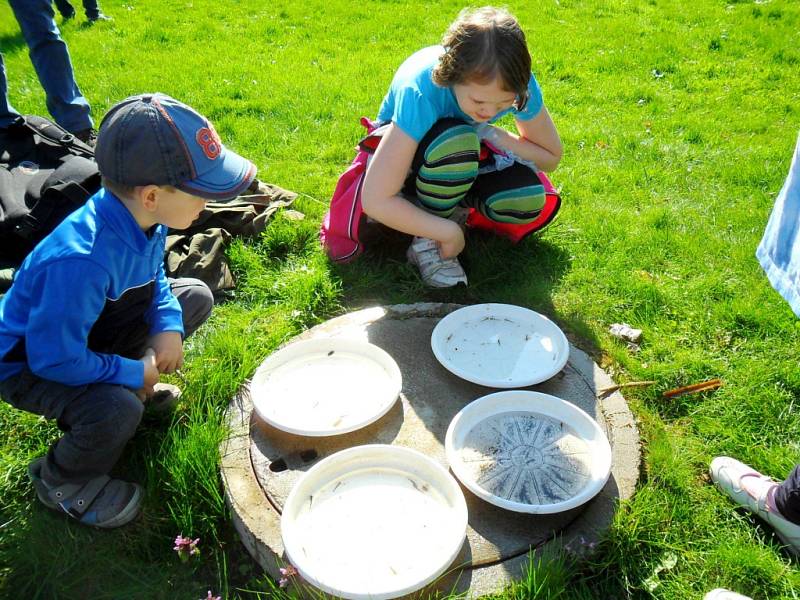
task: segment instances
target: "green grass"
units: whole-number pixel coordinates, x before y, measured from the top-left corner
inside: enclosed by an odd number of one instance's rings
[[[234,243],[229,253],[239,284],[236,294],[188,344],[185,391],[191,399],[171,420],[147,419],[116,470],[147,485],[145,518],[118,532],[97,532],[76,527],[34,503],[24,467],[58,435],[55,426],[0,404],[0,596],[24,598],[201,598],[209,588],[227,598],[272,597],[279,592],[251,561],[236,537],[222,497],[217,456],[223,410],[235,391],[270,351],[300,331],[341,312],[369,304],[422,301],[511,302],[548,314],[620,380],[655,379],[654,387],[625,393],[639,419],[645,460],[636,495],[620,507],[609,531],[592,557],[553,556],[532,565],[528,579],[506,591],[501,598],[699,598],[712,587],[727,586],[760,600],[798,598],[800,575],[768,529],[732,507],[706,480],[707,463],[717,454],[731,454],[779,478],[800,461],[798,321],[767,282],[753,256],[771,206],[787,172],[800,121],[800,4],[790,0],[648,0],[549,0],[511,5],[527,32],[537,76],[565,145],[565,158],[553,177],[565,198],[561,218],[540,237],[515,247],[485,236],[473,236],[463,257],[472,285],[465,291],[427,291],[404,261],[402,244],[388,244],[348,266],[329,266],[317,246],[317,228],[337,176],[351,160],[361,114],[374,116],[396,66],[412,51],[436,42],[462,5],[458,3],[253,0],[104,0],[102,6],[115,22],[87,28],[80,17],[63,27],[79,81],[98,118],[115,102],[130,94],[159,90],[181,98],[212,118],[225,142],[258,163],[262,179],[302,193],[296,207],[308,215],[303,223],[276,218],[260,240]],[[0,5],[0,44],[6,59],[12,101],[21,111],[45,115],[44,99],[7,4]],[[607,334],[608,325],[622,320],[645,330],[641,352],[633,354]],[[661,391],[711,377],[721,377],[727,385],[714,393],[664,400]],[[201,538],[201,557],[183,565],[172,552],[171,541],[179,533]]]

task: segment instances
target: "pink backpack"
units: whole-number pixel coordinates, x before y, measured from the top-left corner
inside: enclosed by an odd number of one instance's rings
[[[363,214],[361,202],[361,193],[369,157],[376,150],[381,138],[383,131],[374,134],[378,129],[375,124],[363,116],[360,121],[367,130],[368,136],[359,142],[357,154],[350,166],[339,179],[333,194],[329,211],[325,215],[320,232],[321,242],[331,260],[339,262],[346,262],[358,256],[363,250],[363,246],[359,241],[359,227]]]
[[[330,207],[323,220],[320,232],[320,239],[325,250],[331,260],[339,262],[348,262],[363,252],[363,245],[359,240],[359,229],[363,216],[361,197],[363,183],[369,159],[376,149],[388,125],[379,126],[363,116],[360,121],[367,130],[367,136],[359,142],[357,154],[351,165],[339,179],[333,194]],[[468,227],[487,230],[499,235],[507,237],[516,243],[528,235],[543,228],[553,220],[560,209],[561,201],[560,196],[544,173],[540,172],[539,177],[546,192],[545,205],[536,220],[531,223],[519,224],[496,223],[483,216],[472,208],[467,222]],[[481,150],[483,159],[483,153],[492,151],[484,146]]]

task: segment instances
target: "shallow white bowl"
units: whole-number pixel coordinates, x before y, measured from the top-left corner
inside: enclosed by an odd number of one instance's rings
[[[443,366],[462,379],[488,387],[503,388],[524,387],[545,381],[559,372],[567,362],[569,355],[569,344],[564,334],[550,319],[531,310],[513,305],[491,303],[469,306],[450,313],[437,324],[432,333],[431,346],[435,356]]]
[[[470,403],[453,418],[446,434],[445,449],[452,471],[467,488],[488,502],[511,511],[538,514],[562,512],[582,505],[602,490],[610,474],[612,457],[610,444],[597,422],[581,409],[555,396],[531,391],[509,390],[486,395]]]
[[[264,420],[278,429],[295,434],[309,436],[327,436],[350,432],[374,422],[387,412],[397,399],[402,387],[402,380],[399,368],[390,355],[380,348],[367,342],[338,338],[321,338],[295,342],[271,355],[259,366],[250,384],[250,390],[256,412]]]
[[[420,589],[443,573],[458,555],[466,535],[467,509],[461,488],[444,467],[424,454],[408,448],[388,445],[366,445],[343,450],[324,459],[309,470],[295,485],[285,503],[281,520],[281,533],[287,556],[305,580],[326,592],[345,598],[360,599],[377,599],[394,598]]]

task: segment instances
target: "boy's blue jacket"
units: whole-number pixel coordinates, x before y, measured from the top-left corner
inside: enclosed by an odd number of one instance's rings
[[[11,289],[0,301],[0,381],[20,372],[26,364],[31,372],[44,379],[75,386],[100,382],[120,384],[133,389],[142,389],[144,370],[138,356],[123,357],[114,351],[116,345],[130,346],[131,339],[144,345],[147,336],[166,331],[183,332],[181,309],[164,274],[163,261],[167,228],[158,224],[146,235],[120,200],[107,190],[101,189],[43,240],[25,260],[16,275]]]

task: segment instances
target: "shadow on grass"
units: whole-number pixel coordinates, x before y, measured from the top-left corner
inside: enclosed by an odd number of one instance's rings
[[[357,259],[347,264],[331,264],[332,273],[342,281],[343,304],[349,311],[369,306],[403,303],[432,302],[454,303],[467,305],[492,302],[513,304],[526,307],[548,316],[565,329],[572,342],[591,355],[599,355],[599,343],[589,326],[578,317],[560,314],[552,299],[553,292],[570,268],[571,255],[567,250],[543,237],[532,236],[515,245],[504,239],[479,231],[468,230],[466,248],[459,258],[468,276],[469,286],[444,289],[429,288],[422,283],[415,267],[407,263],[405,253],[411,237],[380,226],[371,226],[362,238],[366,252]]]
[[[0,594],[4,597],[35,598],[155,598],[166,597],[163,593],[171,584],[175,574],[151,564],[140,535],[141,525],[134,524],[124,529],[112,531],[94,530],[70,521],[65,515],[60,515],[44,507],[31,496],[29,506],[15,511],[14,527],[3,536],[0,554],[9,567],[4,573]]]
[[[0,35],[0,51],[5,55],[7,55],[15,53],[21,49],[26,47],[26,44],[21,32],[17,31],[16,33]]]

